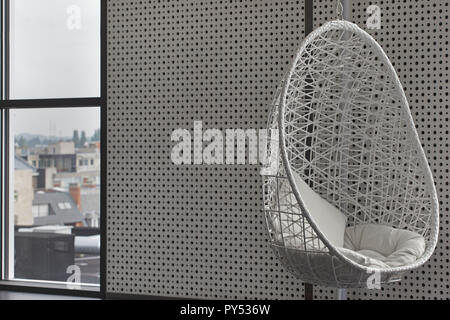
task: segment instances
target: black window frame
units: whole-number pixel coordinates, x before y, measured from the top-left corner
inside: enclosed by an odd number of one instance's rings
[[[0,101],[1,123],[0,151],[1,161],[1,178],[0,197],[1,213],[0,246],[1,252],[0,275],[0,290],[6,290],[35,293],[69,295],[74,296],[106,298],[106,223],[107,215],[106,210],[107,186],[107,91],[107,0],[99,0],[101,5],[100,16],[100,61],[101,65],[100,82],[100,97],[52,99],[37,99],[13,100],[9,99],[9,14],[10,2],[15,0],[1,0],[0,8],[1,38],[0,84],[1,92]],[[4,240],[7,236],[7,229],[9,217],[8,205],[9,197],[9,179],[8,175],[9,169],[9,124],[10,118],[9,113],[11,109],[66,108],[78,108],[81,107],[100,107],[100,153],[101,157],[100,188],[100,233],[101,237],[100,260],[100,290],[70,289],[62,285],[57,285],[42,283],[31,284],[12,280],[4,280],[6,255],[3,251],[4,245]]]

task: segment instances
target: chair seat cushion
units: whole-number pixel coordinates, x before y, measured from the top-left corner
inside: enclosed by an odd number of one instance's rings
[[[310,187],[308,185],[296,172],[292,172],[297,185],[298,190],[303,201],[303,204],[308,211],[312,219],[323,234],[334,246],[341,247],[343,246],[344,237],[347,221],[347,217],[337,208],[324,199]]]
[[[425,239],[420,235],[411,231],[393,228],[388,226],[371,224],[363,224],[346,228],[344,239],[344,248],[339,248],[340,252],[348,258],[359,264],[369,267],[378,268],[388,268],[404,266],[412,263],[422,256],[425,250]]]

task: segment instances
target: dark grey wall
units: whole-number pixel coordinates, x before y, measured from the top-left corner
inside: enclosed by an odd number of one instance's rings
[[[298,299],[303,297],[302,285],[281,268],[268,245],[262,210],[261,185],[258,166],[174,166],[170,159],[172,130],[179,128],[192,129],[194,120],[202,120],[205,128],[264,128],[270,101],[281,78],[304,35],[304,1],[242,0],[166,1],[108,0],[108,153],[107,292],[112,293],[156,295],[161,296],[215,298],[279,298]],[[436,1],[370,1],[381,6],[383,14],[382,30],[373,33],[383,46],[396,67],[403,82],[438,186],[442,216],[441,243],[431,262],[425,267],[408,275],[403,282],[380,291],[351,291],[350,298],[432,298],[449,297],[448,236],[449,182],[448,81],[448,2]],[[315,17],[317,25],[335,17],[335,1],[315,1]],[[368,1],[353,1],[353,20],[364,26]],[[325,288],[315,288],[316,298],[334,298],[334,291]]]
[[[108,5],[108,218],[107,292],[207,298],[302,298],[302,285],[279,266],[268,244],[262,211],[261,179],[258,166],[174,166],[170,159],[172,130],[179,128],[193,129],[193,120],[202,120],[204,128],[264,128],[267,120],[268,106],[282,76],[304,35],[304,14],[303,1],[277,1],[269,0],[247,1],[166,1],[109,0]]]
[[[441,0],[428,0],[424,1],[404,0],[351,0],[351,20],[370,33],[383,47],[394,66],[404,87],[418,132],[432,170],[438,193],[440,209],[440,234],[439,243],[435,253],[425,266],[406,275],[401,282],[386,287],[381,290],[349,290],[349,299],[450,299],[449,228],[449,191],[450,145],[449,120],[450,116],[449,99],[450,60],[448,56],[449,48],[449,2]],[[335,1],[315,0],[315,27],[335,17]],[[369,30],[366,26],[368,15],[366,11],[369,5],[378,5],[381,10],[381,30]]]

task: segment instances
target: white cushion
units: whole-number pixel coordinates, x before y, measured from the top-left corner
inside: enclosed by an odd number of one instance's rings
[[[373,255],[369,254],[370,255],[363,254],[359,252],[344,248],[337,248],[339,252],[345,256],[349,259],[357,263],[357,264],[372,268],[384,269],[389,268],[389,266],[381,261],[381,260],[373,257]]]
[[[405,266],[412,263],[422,256],[425,250],[425,239],[420,235],[411,231],[393,228],[388,226],[371,224],[363,224],[347,228],[345,232],[344,244],[344,248],[339,248],[340,252],[353,261],[364,266],[384,268]]]
[[[297,173],[293,172],[293,175],[297,185],[302,200],[306,210],[308,211],[318,228],[332,245],[339,247],[344,247],[344,237],[347,221],[347,217],[338,209],[320,196],[306,184],[302,178]]]

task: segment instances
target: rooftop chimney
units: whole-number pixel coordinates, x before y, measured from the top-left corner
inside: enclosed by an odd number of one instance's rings
[[[70,184],[69,185],[69,191],[73,200],[79,209],[81,209],[81,189],[78,183],[72,183]]]

